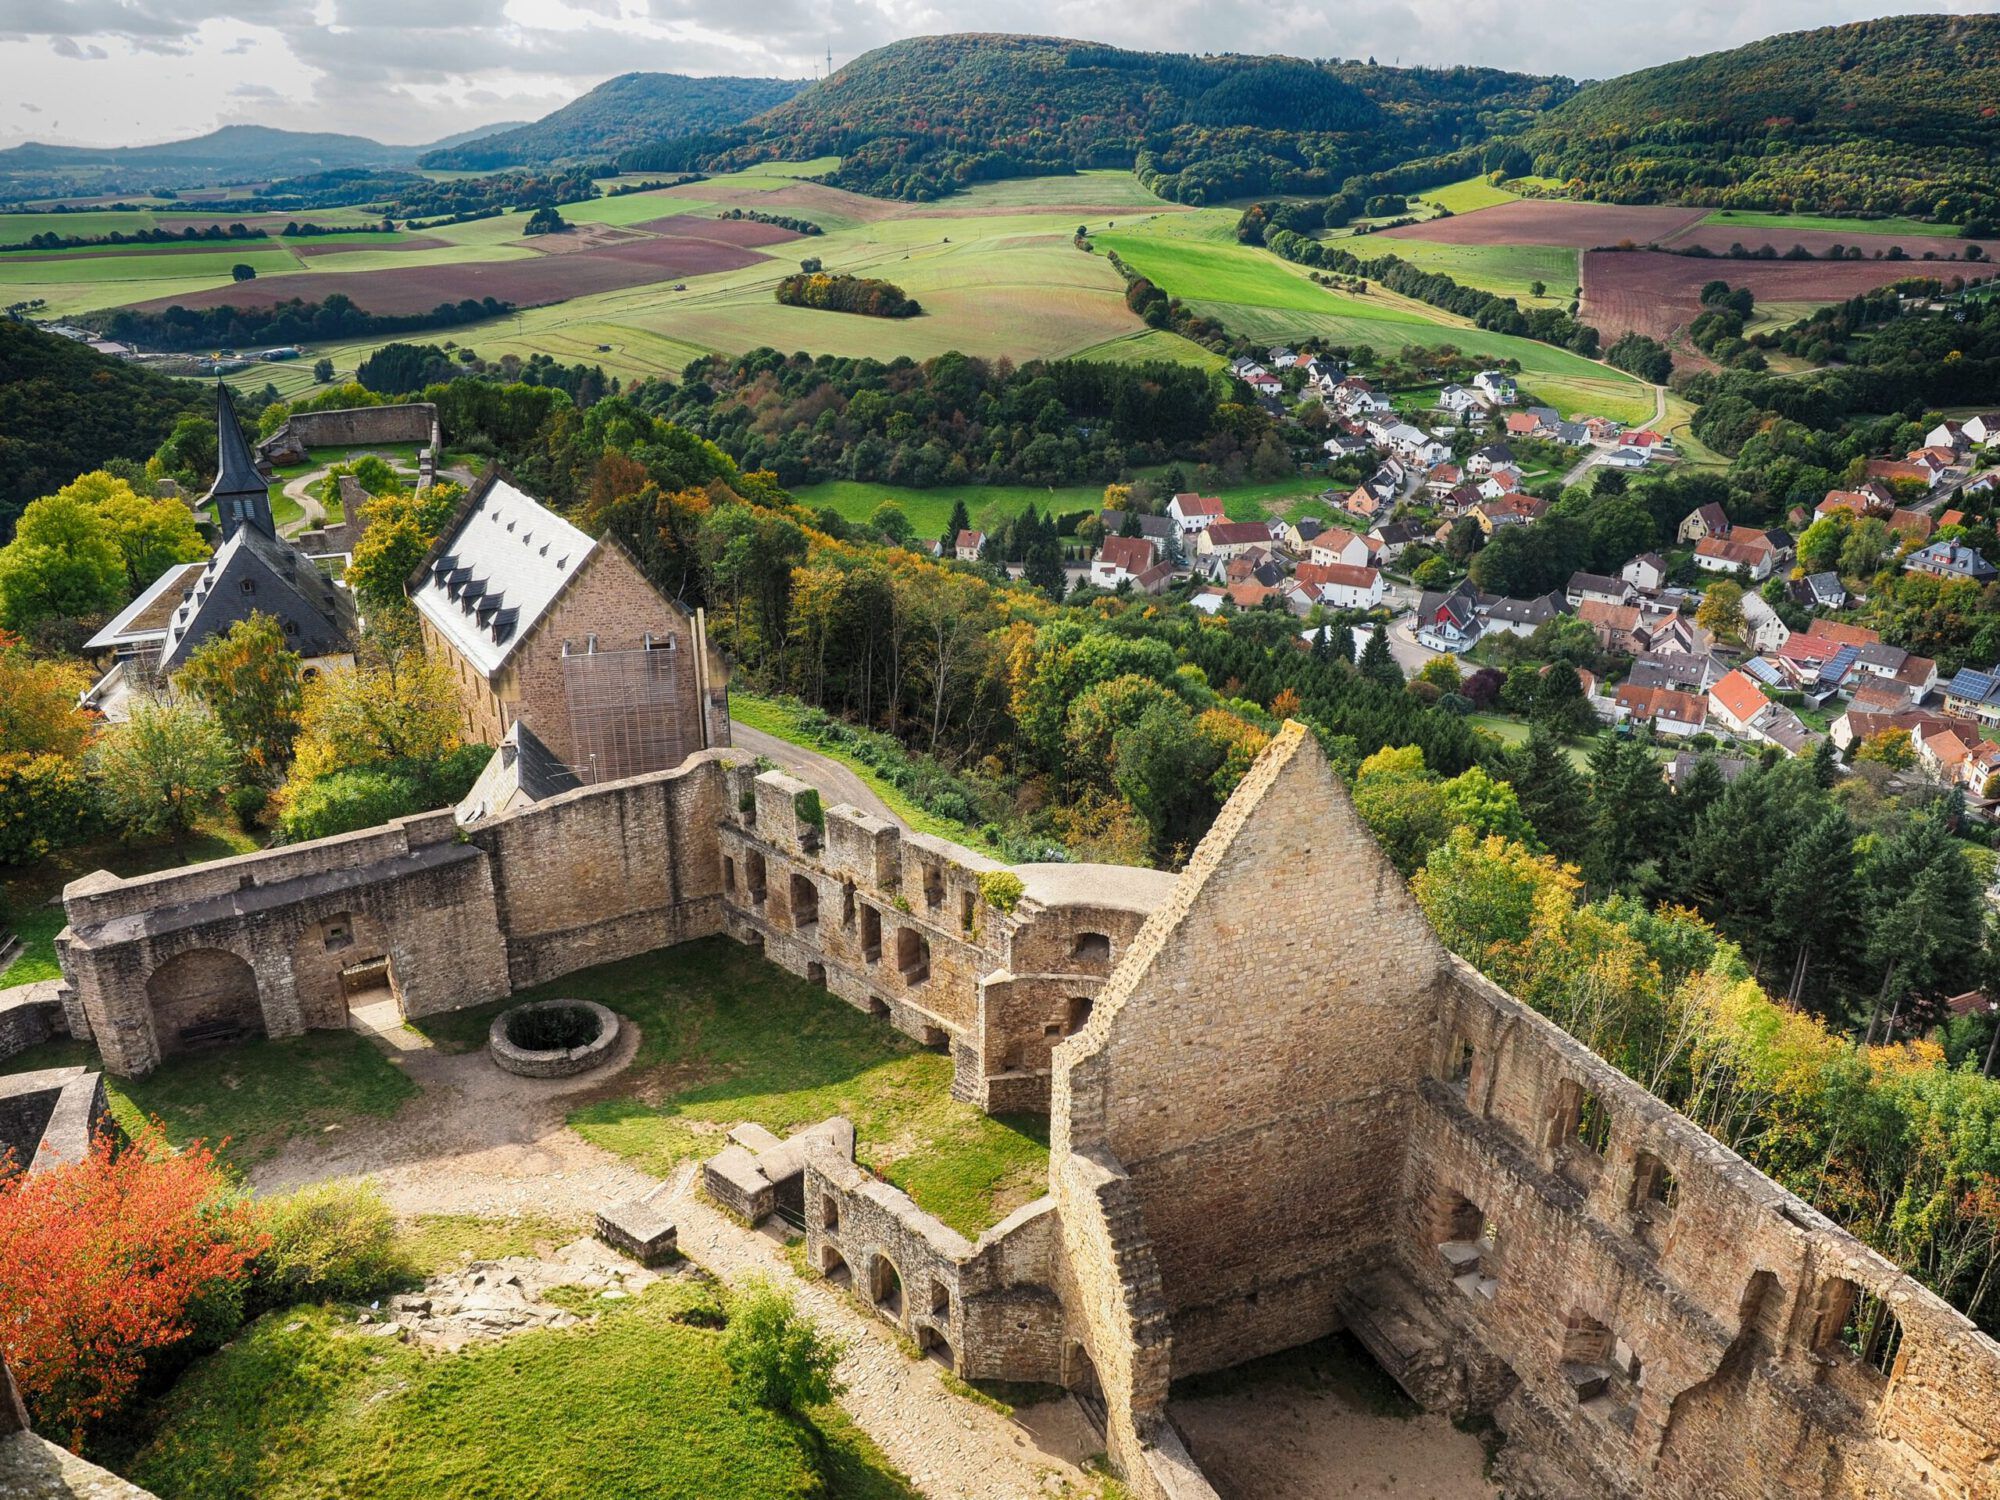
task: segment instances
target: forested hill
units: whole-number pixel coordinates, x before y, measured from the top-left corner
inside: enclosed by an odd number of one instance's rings
[[[1318,64],[1289,58],[1145,53],[1057,38],[964,34],[902,40],[867,54],[755,122],[732,159],[844,157],[832,182],[876,195],[920,199],[943,195],[970,181],[1094,167],[1138,167],[1143,179],[1165,196],[1196,203],[1252,192],[1329,192],[1350,176],[1475,143],[1500,130],[1516,130],[1573,90],[1569,81],[1478,68],[1400,69],[1361,63]]]
[[[632,147],[669,138],[703,134],[733,126],[790,99],[806,85],[803,80],[733,77],[693,77],[664,73],[632,73],[613,78],[535,123],[481,137],[474,143],[429,151],[420,164],[429,169],[486,170],[511,165],[614,157]]]
[[[179,416],[212,405],[213,395],[199,384],[174,380],[100,354],[81,343],[0,318],[0,543],[11,537],[14,521],[28,500],[48,492],[113,456],[144,461],[168,434]]]
[[[1519,139],[1543,175],[1576,180],[1588,195],[1630,202],[1677,200],[1733,206],[1929,214],[1954,222],[1991,215],[2000,192],[1994,161],[2000,142],[2000,15],[1915,15],[1793,33],[1595,83],[1533,123]]]

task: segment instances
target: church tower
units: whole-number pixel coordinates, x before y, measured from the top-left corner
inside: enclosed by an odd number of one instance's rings
[[[222,539],[227,541],[246,523],[275,539],[276,528],[266,483],[239,424],[227,386],[217,382],[217,408],[218,474],[203,503],[214,502]]]

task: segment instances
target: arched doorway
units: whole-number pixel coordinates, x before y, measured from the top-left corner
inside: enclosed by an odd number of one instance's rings
[[[821,1255],[821,1274],[828,1282],[837,1287],[845,1287],[850,1284],[851,1276],[848,1266],[838,1249],[831,1245],[823,1245]]]
[[[249,963],[233,953],[219,949],[199,949],[179,954],[157,967],[145,983],[158,1048],[162,1056],[206,1046],[231,1044],[267,1034],[254,972]]]
[[[903,1303],[903,1291],[900,1275],[893,1263],[885,1256],[876,1254],[870,1263],[868,1286],[870,1299],[878,1310],[893,1321],[901,1322]]]

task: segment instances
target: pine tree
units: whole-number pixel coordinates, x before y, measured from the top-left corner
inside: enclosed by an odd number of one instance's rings
[[[1559,858],[1573,862],[1583,857],[1589,829],[1587,784],[1559,740],[1538,726],[1532,729],[1527,742],[1509,755],[1508,774],[1524,814],[1546,847]]]
[[[1359,667],[1362,675],[1385,686],[1401,689],[1404,685],[1404,677],[1391,652],[1386,635],[1385,627],[1377,621],[1360,656]]]
[[[1659,876],[1656,864],[1658,835],[1665,820],[1665,786],[1657,763],[1643,743],[1606,736],[1591,751],[1592,782],[1589,795],[1589,832],[1583,857],[1583,874],[1592,892],[1602,895],[1657,883]]]
[[[941,538],[941,551],[945,557],[953,556],[959,534],[970,529],[969,514],[963,498],[961,498],[955,501],[947,526]]]
[[[1787,849],[1770,882],[1769,928],[1777,956],[1788,950],[1792,956],[1784,994],[1787,1000],[1826,1014],[1831,1004],[1829,986],[1844,959],[1849,923],[1828,916],[1850,910],[1854,883],[1854,832],[1846,815],[1838,807],[1829,807]]]
[[[1817,744],[1811,764],[1813,781],[1823,790],[1830,789],[1835,783],[1839,776],[1834,746],[1830,738],[1822,738]]]

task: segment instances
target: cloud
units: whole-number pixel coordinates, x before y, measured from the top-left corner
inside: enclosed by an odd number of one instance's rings
[[[1603,76],[1792,29],[1897,12],[1897,0],[1696,0],[1662,10],[1643,27],[1611,27],[1598,0],[1525,0],[1481,9],[1456,0],[1352,0],[1340,7],[1284,7],[1265,0],[769,0],[755,7],[738,0],[0,0],[0,75],[23,106],[63,110],[82,142],[120,145],[187,137],[228,121],[357,133],[411,143],[501,120],[536,117],[613,75],[638,70],[801,77],[819,69],[829,44],[837,66],[896,38],[970,29],[1079,36],[1147,50],[1263,52],[1421,64],[1467,63],[1581,77]],[[1948,0],[1942,10],[1987,11],[1992,0]],[[25,134],[19,121],[0,125],[0,146]]]

